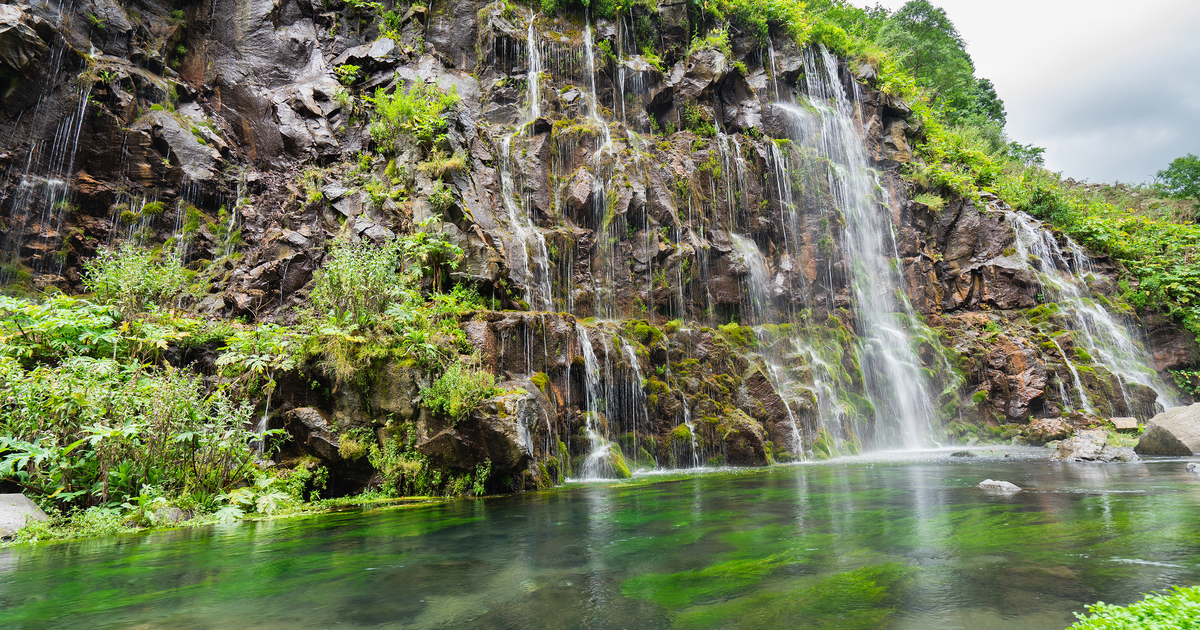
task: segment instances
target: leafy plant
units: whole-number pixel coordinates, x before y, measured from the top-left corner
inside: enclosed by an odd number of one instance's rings
[[[148,251],[125,243],[119,250],[102,249],[96,258],[85,263],[84,284],[102,303],[111,304],[127,315],[141,312],[149,304],[166,305],[173,299],[185,293],[187,289],[187,274],[176,260],[160,260]]]
[[[456,362],[451,364],[441,376],[430,386],[421,390],[422,401],[431,411],[444,414],[456,422],[464,420],[487,399],[498,394],[500,390],[495,387],[495,379],[491,373]]]
[[[1075,614],[1079,621],[1070,626],[1068,630],[1147,630],[1197,627],[1200,623],[1200,588],[1176,586],[1166,593],[1148,593],[1143,600],[1124,607],[1107,604],[1101,602],[1088,606],[1089,615]]]
[[[414,83],[404,87],[399,87],[390,95],[382,88],[377,89],[375,96],[365,98],[375,111],[376,119],[370,126],[370,131],[379,150],[384,153],[393,153],[397,150],[396,141],[403,134],[407,134],[424,143],[430,143],[448,128],[443,113],[460,101],[455,88],[447,92],[436,86],[423,83]]]

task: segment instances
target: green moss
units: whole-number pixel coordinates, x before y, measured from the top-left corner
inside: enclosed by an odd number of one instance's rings
[[[985,391],[977,391],[972,395],[971,399],[973,403],[977,406],[983,404],[987,400],[989,396],[989,392]]]
[[[547,393],[549,384],[549,379],[548,375],[542,372],[536,372],[530,378],[531,382],[540,390],[544,393]]]
[[[1090,354],[1084,349],[1077,346],[1074,348],[1074,352],[1078,360],[1083,363],[1092,363],[1093,360]]]
[[[733,345],[745,348],[751,348],[755,346],[757,342],[753,329],[742,326],[737,323],[731,323],[717,327],[723,336]]]

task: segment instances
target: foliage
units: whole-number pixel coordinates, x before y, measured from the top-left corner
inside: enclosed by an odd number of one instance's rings
[[[348,86],[353,85],[359,77],[361,71],[361,67],[353,64],[343,64],[335,68],[335,73],[337,74],[339,82],[343,85]]]
[[[1149,630],[1197,627],[1200,623],[1200,587],[1183,587],[1175,586],[1166,594],[1150,593],[1141,601],[1123,607],[1098,602],[1088,607],[1088,615],[1074,614],[1080,620],[1071,626],[1069,630]]]
[[[950,111],[967,107],[973,103],[979,84],[975,81],[973,63],[965,50],[965,43],[944,10],[934,6],[926,0],[911,0],[889,18],[877,34],[879,43],[893,52],[919,85],[931,91],[933,102]]]
[[[329,320],[362,326],[371,324],[373,318],[381,314],[394,302],[413,298],[413,287],[400,274],[401,241],[393,239],[380,248],[367,241],[354,242],[347,240],[336,240],[315,276],[310,301],[314,313]]]
[[[244,478],[252,467],[253,452],[248,445],[254,434],[244,429],[252,412],[247,405],[237,405],[221,394],[204,394],[197,377],[172,367],[153,372],[136,363],[122,364],[112,360],[78,356],[65,359],[56,365],[40,365],[26,370],[13,357],[0,357],[0,384],[9,394],[0,407],[0,478],[15,482],[35,497],[81,506],[118,502],[142,494],[143,485],[167,491],[211,496]]]
[[[431,386],[421,390],[422,400],[431,411],[444,414],[457,422],[465,419],[487,399],[497,395],[500,391],[495,385],[495,379],[491,373],[472,367],[465,366],[459,362],[454,362],[446,370]]]
[[[127,243],[117,250],[102,249],[97,257],[85,263],[84,284],[102,303],[111,304],[127,315],[140,312],[148,305],[153,304],[163,306],[187,291],[187,272],[174,260],[160,260],[150,252]],[[200,293],[199,287],[189,292]]]
[[[1186,198],[1200,201],[1200,157],[1190,153],[1183,157],[1173,160],[1167,168],[1157,172],[1156,176],[1164,193],[1170,196],[1178,198]]]
[[[226,345],[220,349],[222,353],[215,362],[226,376],[236,378],[246,391],[255,391],[261,386],[268,394],[275,389],[274,374],[294,369],[302,341],[298,332],[270,323],[251,329],[239,329],[226,339]]]
[[[417,82],[396,89],[391,95],[382,88],[377,89],[375,96],[365,98],[374,109],[376,120],[370,125],[370,131],[380,152],[387,154],[394,153],[398,149],[396,142],[402,134],[410,135],[423,143],[432,143],[437,136],[446,132],[447,124],[443,113],[459,102],[456,88],[446,91],[434,85]]]

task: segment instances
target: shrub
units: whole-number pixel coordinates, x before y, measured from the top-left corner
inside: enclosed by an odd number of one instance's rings
[[[465,419],[480,406],[483,401],[496,395],[501,391],[495,387],[495,379],[491,373],[454,362],[430,387],[421,389],[421,396],[424,403],[431,411],[444,414],[457,422]]]
[[[177,261],[172,260],[160,261],[148,251],[125,243],[119,250],[102,249],[97,257],[85,263],[84,284],[103,303],[111,304],[127,315],[140,312],[148,305],[153,304],[162,306],[184,293],[187,286],[187,274]]]
[[[377,89],[375,95],[366,99],[374,109],[377,119],[370,125],[370,131],[380,152],[393,154],[396,150],[396,140],[403,134],[409,134],[424,143],[430,143],[448,128],[443,113],[460,101],[455,88],[447,92],[434,85],[415,83],[405,87],[399,87],[390,95],[382,88]]]

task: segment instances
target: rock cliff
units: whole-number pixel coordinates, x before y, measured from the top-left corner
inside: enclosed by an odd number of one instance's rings
[[[0,72],[4,77],[0,205],[4,281],[29,288],[81,291],[81,263],[102,248],[130,242],[175,253],[189,268],[212,279],[211,292],[188,307],[213,317],[291,323],[333,239],[384,241],[419,229],[438,234],[465,252],[447,279],[475,286],[492,307],[460,322],[482,364],[506,390],[457,423],[431,412],[420,399],[432,376],[410,363],[378,361],[363,384],[336,384],[314,364],[285,379],[269,410],[273,426],[289,428],[292,453],[308,452],[329,462],[347,487],[368,483],[373,471],[339,453],[339,435],[367,429],[383,440],[397,421],[413,427],[418,450],[442,470],[470,470],[486,460],[508,489],[533,488],[579,475],[605,452],[598,474],[622,474],[622,468],[752,465],[945,440],[1021,435],[1032,418],[1060,418],[1079,427],[1111,415],[1149,418],[1178,395],[1155,371],[1198,363],[1196,341],[1159,315],[1134,313],[1117,298],[1120,269],[990,195],[973,200],[921,189],[904,178],[923,128],[904,99],[879,91],[871,64],[841,59],[772,31],[765,42],[739,31],[709,46],[690,40],[696,17],[683,2],[638,3],[617,20],[595,20],[575,11],[545,16],[515,3],[462,0],[391,6],[311,0],[89,0],[68,6],[0,4]],[[442,135],[398,138],[391,156],[380,155],[368,98],[419,85],[458,95]]]

